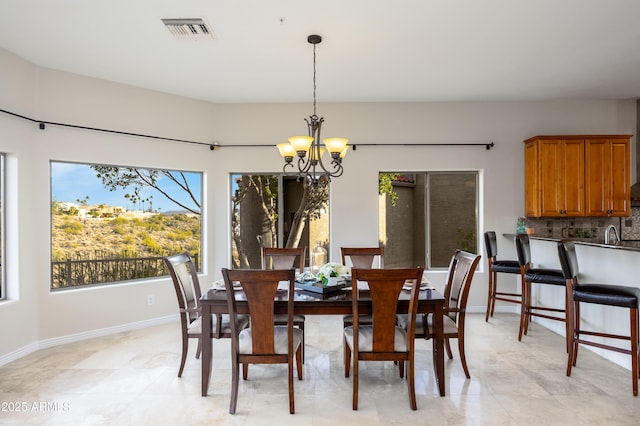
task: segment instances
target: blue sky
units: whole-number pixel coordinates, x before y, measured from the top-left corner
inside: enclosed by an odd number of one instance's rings
[[[88,196],[88,205],[103,204],[114,206],[122,206],[130,210],[141,209],[141,205],[135,206],[123,196],[128,193],[133,195],[133,188],[121,189],[112,192],[105,188],[100,179],[96,178],[96,172],[87,164],[60,162],[51,162],[51,192],[53,201],[64,202],[75,202]],[[155,190],[145,188],[142,192],[144,199],[152,195],[153,210],[161,212],[180,210],[183,209]],[[159,181],[159,185],[168,193],[177,198],[186,205],[195,208],[195,206],[183,190],[179,188],[166,178]],[[192,190],[202,201],[202,173],[190,172],[184,172]],[[144,208],[149,208],[146,202]]]

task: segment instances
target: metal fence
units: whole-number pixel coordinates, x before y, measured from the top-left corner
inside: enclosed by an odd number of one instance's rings
[[[51,289],[59,289],[109,283],[170,275],[162,256],[151,257],[90,259],[75,260],[71,259],[51,262]],[[194,254],[192,258],[197,270],[200,271],[198,255]]]

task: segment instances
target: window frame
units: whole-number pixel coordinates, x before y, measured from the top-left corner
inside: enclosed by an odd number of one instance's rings
[[[6,154],[1,152],[0,152],[0,301],[7,300],[7,290],[6,279],[7,275],[6,270],[6,213]]]

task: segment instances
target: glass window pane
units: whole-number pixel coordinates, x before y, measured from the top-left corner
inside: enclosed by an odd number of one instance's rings
[[[430,268],[447,268],[454,251],[459,248],[477,254],[477,199],[477,173],[455,173],[428,173],[428,189],[430,248]]]
[[[291,176],[273,175],[231,174],[231,201],[231,253],[233,269],[261,268],[261,247],[306,247],[308,256],[310,248],[318,241],[328,250],[328,185],[308,186]]]
[[[408,267],[418,265],[425,265],[430,269],[446,268],[454,251],[458,248],[477,253],[477,172],[418,172],[414,173],[384,172],[379,174],[380,210],[379,214],[380,222],[379,236],[380,242],[385,248],[385,267]]]
[[[196,172],[61,162],[51,163],[51,290],[110,283],[169,275],[161,257],[187,251],[193,257],[197,268],[201,270],[201,227],[202,173]]]

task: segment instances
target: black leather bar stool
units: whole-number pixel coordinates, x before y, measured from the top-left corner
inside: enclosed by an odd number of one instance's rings
[[[523,335],[527,334],[530,318],[534,316],[552,320],[565,322],[566,331],[566,336],[569,336],[568,323],[566,320],[566,292],[564,290],[565,308],[557,308],[535,305],[532,304],[531,292],[532,284],[551,285],[564,287],[566,283],[562,269],[540,268],[531,268],[531,251],[530,247],[529,236],[525,234],[520,234],[515,236],[515,242],[522,278],[522,298],[520,326],[518,340],[520,341]],[[569,352],[569,344],[567,338],[566,349]],[[549,313],[557,313],[556,316]]]
[[[638,395],[638,380],[640,376],[639,337],[638,332],[640,324],[639,313],[640,288],[616,285],[598,284],[578,284],[578,264],[574,244],[570,242],[565,243],[559,242],[558,246],[559,258],[566,282],[569,304],[567,305],[570,340],[569,352],[566,375],[570,376],[572,367],[576,365],[579,344],[588,345],[631,355],[632,387],[634,396]],[[592,331],[580,330],[580,303],[589,303],[630,309],[630,335],[621,335]],[[587,335],[630,341],[630,350],[611,345],[585,340],[581,336]]]
[[[521,294],[517,293],[502,292],[497,290],[497,273],[517,274],[521,273],[519,261],[515,260],[497,260],[498,253],[496,235],[494,231],[488,231],[484,233],[485,248],[488,265],[488,297],[485,321],[494,315],[495,304],[496,300],[512,303],[521,304]]]

